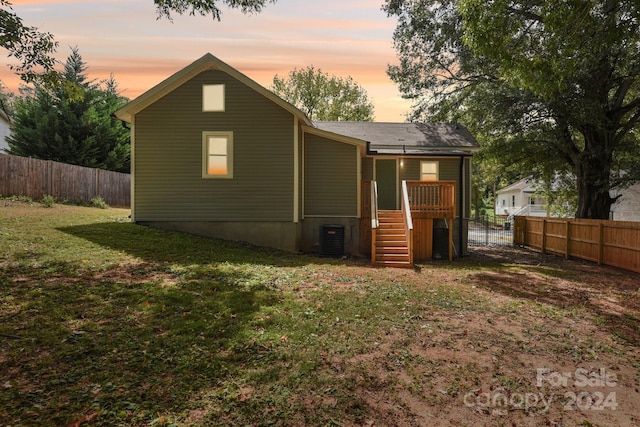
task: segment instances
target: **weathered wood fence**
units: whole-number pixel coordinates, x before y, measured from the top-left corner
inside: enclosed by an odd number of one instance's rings
[[[53,161],[35,159],[4,154],[0,154],[0,196],[25,196],[35,199],[39,199],[47,195],[53,196],[57,200],[65,200],[76,203],[90,203],[93,197],[100,196],[109,206],[130,207],[130,175],[128,174],[66,164]]]
[[[530,217],[516,216],[514,227],[514,244],[528,246],[546,252],[563,256],[567,259],[571,257],[579,258],[636,272],[640,272],[640,223],[602,220]]]

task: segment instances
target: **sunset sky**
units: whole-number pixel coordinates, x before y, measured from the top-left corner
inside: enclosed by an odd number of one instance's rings
[[[366,89],[375,106],[375,121],[402,122],[411,104],[401,98],[396,87],[386,74],[387,66],[397,62],[391,35],[397,22],[381,10],[382,0],[278,0],[276,4],[268,4],[261,14],[247,15],[224,7],[220,23],[210,17],[174,16],[174,23],[158,19],[152,0],[13,0],[13,8],[25,24],[53,34],[59,45],[56,57],[63,61],[70,52],[69,46],[77,46],[89,68],[87,73],[94,78],[106,78],[113,73],[123,95],[133,98],[208,52],[242,72],[265,87],[270,85],[275,74],[283,76],[293,69],[312,65],[336,76],[350,76]],[[9,90],[16,91],[20,82],[7,67],[6,62],[0,70],[0,77]]]

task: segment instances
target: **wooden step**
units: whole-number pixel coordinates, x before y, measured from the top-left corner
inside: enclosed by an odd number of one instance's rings
[[[375,260],[374,265],[383,267],[406,268],[411,268],[409,248],[407,246],[407,239],[402,211],[394,210],[382,210],[378,212],[378,226],[376,231],[375,252]]]
[[[383,216],[378,216],[378,221],[382,223],[392,222],[393,223],[402,223],[404,222],[404,218],[402,215],[398,216],[393,215],[391,216],[385,215]]]
[[[386,221],[399,221],[403,220],[403,216],[401,215],[379,215],[378,218],[379,220]]]
[[[396,262],[409,262],[409,256],[406,254],[377,254],[376,257],[376,261],[379,262],[389,262],[387,261]]]
[[[405,230],[403,229],[387,228],[389,229],[378,229],[375,235],[390,236],[405,235]]]
[[[402,212],[400,211],[379,211],[378,214],[378,218],[402,218],[403,216]]]
[[[390,225],[386,224],[388,225],[382,225],[377,228],[377,232],[403,232],[405,231],[404,224],[394,225]]]
[[[387,230],[392,231],[404,231],[404,224],[390,224],[386,223],[388,224],[380,224],[377,228],[378,231],[383,231]]]
[[[377,240],[376,243],[376,247],[406,247],[406,240]]]
[[[378,266],[382,267],[401,268],[412,268],[412,265],[407,261],[386,261],[382,262],[380,261],[376,261],[375,265]]]
[[[394,228],[399,228],[404,229],[404,222],[400,221],[402,222],[379,222],[377,229]]]
[[[376,249],[376,253],[379,254],[403,254],[408,255],[409,251],[409,249],[404,245],[400,246],[400,245],[396,246],[388,245],[390,246],[384,245],[386,246],[377,246]]]
[[[390,234],[388,235],[380,236],[376,236],[376,245],[378,245],[385,242],[406,242],[406,237],[404,234],[400,235],[396,235]]]

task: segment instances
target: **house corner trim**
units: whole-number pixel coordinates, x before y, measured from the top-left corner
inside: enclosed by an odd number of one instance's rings
[[[294,148],[293,152],[294,160],[294,171],[293,176],[294,182],[293,213],[293,222],[298,223],[300,219],[300,170],[299,147],[299,122],[298,117],[294,115],[293,138]]]

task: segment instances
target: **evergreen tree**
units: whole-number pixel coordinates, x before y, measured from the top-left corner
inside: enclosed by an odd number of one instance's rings
[[[126,99],[117,94],[117,84],[112,75],[109,80],[98,83],[89,80],[86,73],[87,67],[76,47],[66,61],[64,69],[59,78],[59,84],[54,87],[36,83],[33,88],[21,88],[21,96],[16,100],[12,135],[7,139],[10,154],[57,161],[84,166],[124,172],[128,172],[130,167],[129,131],[121,123],[110,115],[125,103]]]

